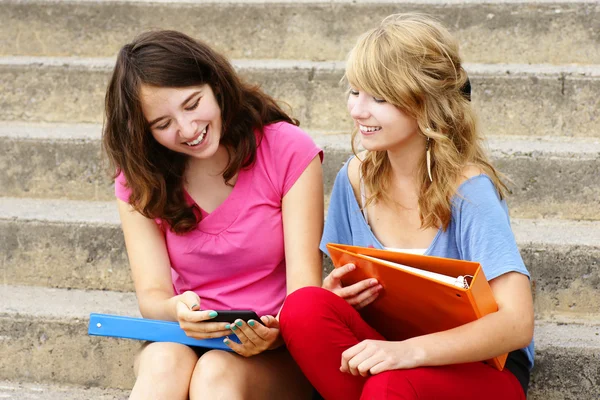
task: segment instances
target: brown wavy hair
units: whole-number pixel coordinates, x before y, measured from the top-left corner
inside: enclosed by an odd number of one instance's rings
[[[140,99],[140,85],[180,88],[209,84],[214,93],[222,113],[222,130],[220,142],[225,146],[229,154],[229,161],[223,173],[224,182],[228,182],[243,168],[251,166],[255,160],[257,147],[263,133],[264,126],[281,120],[298,126],[298,121],[288,116],[275,101],[257,86],[245,83],[240,79],[227,59],[202,42],[176,31],[154,31],[142,34],[119,51],[115,67],[105,96],[105,118],[103,130],[103,147],[109,158],[114,178],[122,171],[131,190],[129,202],[136,211],[149,218],[158,218],[167,222],[171,230],[180,234],[194,230],[201,218],[186,202],[184,188],[184,179],[187,157],[164,147],[153,138],[148,123],[143,114]],[[259,132],[257,141],[254,130]]]
[[[418,171],[420,184],[419,205],[422,228],[447,228],[451,219],[451,199],[456,194],[458,184],[466,166],[472,165],[480,169],[491,178],[500,197],[504,198],[507,188],[490,162],[481,144],[482,137],[478,131],[476,117],[465,89],[469,83],[459,55],[458,43],[440,23],[424,14],[393,14],[383,20],[379,26],[363,34],[349,54],[345,77],[351,85],[395,106],[417,120],[420,132],[430,141],[433,183],[429,180],[424,152]],[[368,151],[360,165],[362,177],[369,193],[366,204],[379,200],[394,202],[387,193],[391,177],[391,167],[386,151]],[[354,154],[357,130],[352,135]]]

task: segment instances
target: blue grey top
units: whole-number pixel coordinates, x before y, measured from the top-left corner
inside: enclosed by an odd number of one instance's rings
[[[451,221],[446,231],[440,229],[424,254],[434,256],[479,262],[488,281],[506,273],[514,271],[530,277],[521,257],[512,231],[506,202],[500,199],[493,183],[487,175],[482,174],[468,179],[459,186],[457,195],[453,196]],[[382,249],[384,247],[375,236],[366,222],[357,201],[348,176],[348,161],[337,175],[332,192],[326,221],[320,247],[323,252],[329,255],[326,247],[326,243],[337,243]],[[530,363],[529,367],[533,367],[534,345],[533,341],[524,350]]]

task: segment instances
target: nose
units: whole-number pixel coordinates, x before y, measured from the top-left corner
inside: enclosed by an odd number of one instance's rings
[[[187,119],[184,117],[182,121],[179,122],[180,132],[180,136],[185,139],[190,139],[194,138],[197,133],[198,124],[192,119]]]
[[[367,106],[366,108],[365,99],[361,92],[358,96],[349,95],[348,104],[348,109],[351,117],[356,120],[363,119],[367,119],[370,115]]]

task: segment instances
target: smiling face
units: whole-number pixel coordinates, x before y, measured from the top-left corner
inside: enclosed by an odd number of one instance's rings
[[[350,115],[353,119],[359,131],[362,146],[369,151],[378,151],[393,150],[415,140],[421,140],[417,120],[403,112],[395,106],[371,95],[365,92],[352,88],[350,91],[347,104]]]
[[[203,159],[211,158],[218,150],[222,127],[221,111],[210,85],[204,85],[182,88],[155,87],[146,85],[141,85],[141,103],[144,116],[149,123],[152,136],[162,145],[170,150],[196,158]]]

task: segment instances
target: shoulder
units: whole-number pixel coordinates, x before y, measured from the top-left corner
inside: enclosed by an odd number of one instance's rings
[[[484,175],[484,171],[479,167],[475,165],[471,164],[469,164],[464,167],[460,176],[459,175],[458,184],[459,186],[463,184],[465,182],[480,175]]]
[[[278,140],[286,140],[293,141],[299,138],[308,138],[312,140],[308,134],[298,126],[289,123],[287,122],[281,121],[265,125],[263,128],[264,137],[269,141]]]
[[[362,151],[356,156],[352,156],[346,164],[347,168],[347,172],[346,172],[348,180],[357,198],[361,197],[360,196],[360,168],[362,161],[366,155],[366,151]]]
[[[284,155],[288,155],[320,152],[319,148],[315,143],[312,137],[298,126],[285,122],[278,122],[266,125],[263,127],[263,134],[258,145],[259,152],[268,153],[272,153],[272,156],[278,158]]]

